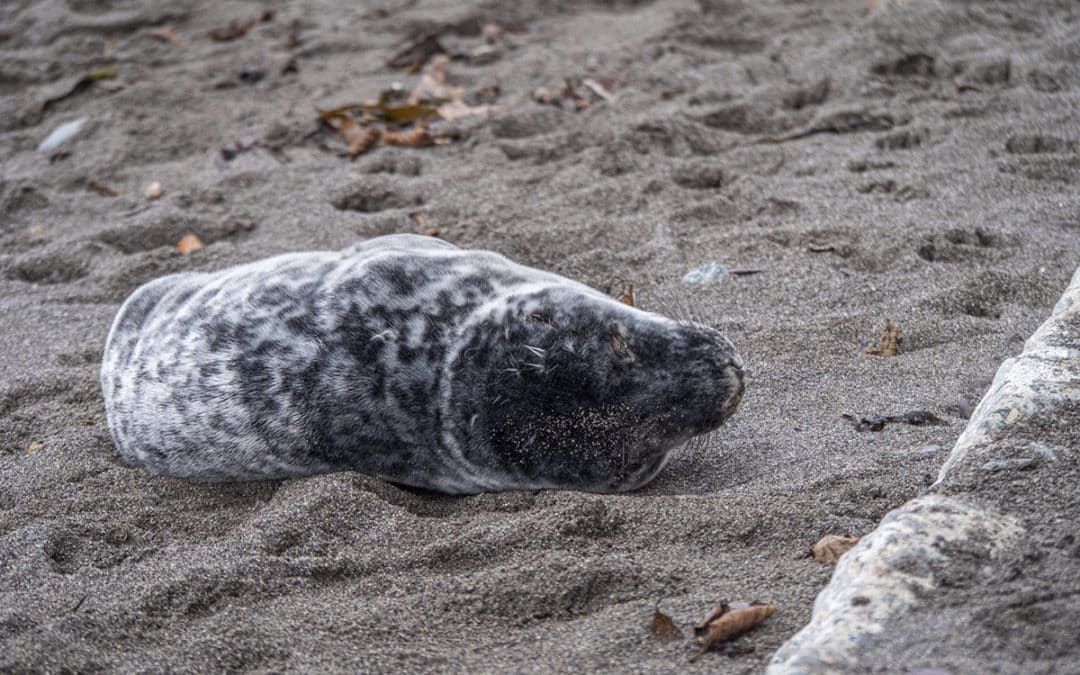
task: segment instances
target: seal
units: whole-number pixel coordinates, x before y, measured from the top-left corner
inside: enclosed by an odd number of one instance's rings
[[[548,488],[603,492],[633,490],[658,474],[673,449],[720,426],[733,413],[743,394],[743,365],[732,344],[716,329],[635,309],[573,280],[517,264],[497,253],[463,249],[431,237],[390,234],[341,251],[288,254],[211,273],[180,273],[152,281],[135,290],[121,307],[107,339],[101,374],[109,431],[122,458],[153,473],[208,482],[276,479],[352,469],[400,484],[455,494]]]

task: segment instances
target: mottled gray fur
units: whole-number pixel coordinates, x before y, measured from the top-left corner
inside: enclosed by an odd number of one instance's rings
[[[544,488],[614,491],[634,489],[648,482],[662,467],[670,451],[695,436],[715,429],[732,413],[742,394],[742,364],[730,343],[717,331],[696,323],[682,323],[624,305],[580,283],[520,265],[492,252],[463,250],[435,238],[397,235],[374,239],[343,251],[284,255],[214,273],[182,273],[158,279],[137,289],[122,306],[107,340],[101,375],[109,428],[122,457],[154,473],[207,481],[259,480],[352,469],[403,484],[452,493]]]

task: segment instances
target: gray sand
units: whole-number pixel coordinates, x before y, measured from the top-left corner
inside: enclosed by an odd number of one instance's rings
[[[1080,260],[1080,45],[1074,4],[904,1],[796,3],[762,2],[459,2],[271,4],[277,16],[234,42],[212,42],[207,31],[261,12],[256,3],[11,1],[0,7],[0,586],[0,670],[314,670],[755,672],[803,625],[831,570],[802,556],[822,534],[869,532],[883,515],[927,488],[996,369],[1044,319]],[[519,493],[449,498],[409,492],[350,473],[255,485],[202,486],[148,476],[113,459],[95,375],[109,322],[125,295],[144,281],[180,269],[207,270],[292,250],[338,248],[378,234],[416,231],[415,209],[456,245],[489,248],[614,293],[632,282],[645,309],[703,316],[726,331],[748,362],[748,391],[739,413],[703,448],[678,452],[652,486],[633,494]],[[410,37],[435,29],[452,52],[484,44],[478,27],[489,20],[513,28],[491,63],[452,62],[450,76],[471,90],[498,84],[501,116],[454,123],[459,141],[435,148],[378,148],[353,162],[335,155],[339,140],[316,134],[313,109],[372,97],[393,82],[417,80],[383,64]],[[656,641],[647,630],[656,603],[687,632],[719,599],[773,601],[778,613],[727,650],[688,664],[689,644]],[[979,616],[1005,639],[1053,646],[1049,664],[1076,663],[1075,620],[1031,621],[1022,608],[1043,598],[1013,583],[1020,611]],[[616,79],[615,99],[576,113],[531,101],[534,89],[582,76]],[[912,411],[934,410],[948,426],[891,425],[877,433],[857,433],[839,416]],[[119,77],[93,84],[35,114],[58,81],[113,64]],[[690,288],[679,279],[709,261],[765,271]],[[895,359],[862,354],[890,317],[905,339]],[[87,124],[51,158],[35,150],[53,128],[85,115]],[[144,31],[169,20],[188,42],[185,48],[153,39]],[[1075,497],[1075,486],[1049,484],[1059,497],[1039,501],[1044,516]],[[186,257],[172,248],[189,231],[209,245]],[[85,190],[88,179],[116,187],[116,198]],[[302,43],[291,51],[283,45],[296,18]],[[142,189],[160,180],[165,195],[149,203]],[[262,145],[224,159],[236,142]],[[1056,572],[1039,568],[1052,598]],[[112,36],[120,36],[109,59],[101,51]]]

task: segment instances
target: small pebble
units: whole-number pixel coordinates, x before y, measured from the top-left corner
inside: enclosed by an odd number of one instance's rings
[[[730,276],[729,269],[721,263],[713,261],[701,265],[686,274],[682,279],[682,283],[689,285],[695,285],[707,283],[713,283]]]
[[[83,117],[72,121],[64,123],[55,128],[39,145],[37,151],[43,153],[49,153],[78,134],[81,129],[88,120],[88,117]]]
[[[163,188],[160,182],[151,182],[145,189],[144,192],[146,199],[150,200],[154,200],[160,197],[163,193]]]

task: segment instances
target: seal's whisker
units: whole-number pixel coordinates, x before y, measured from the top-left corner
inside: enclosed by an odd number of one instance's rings
[[[546,356],[546,350],[542,349],[542,348],[530,345],[524,345],[524,347],[538,357],[543,358]]]

